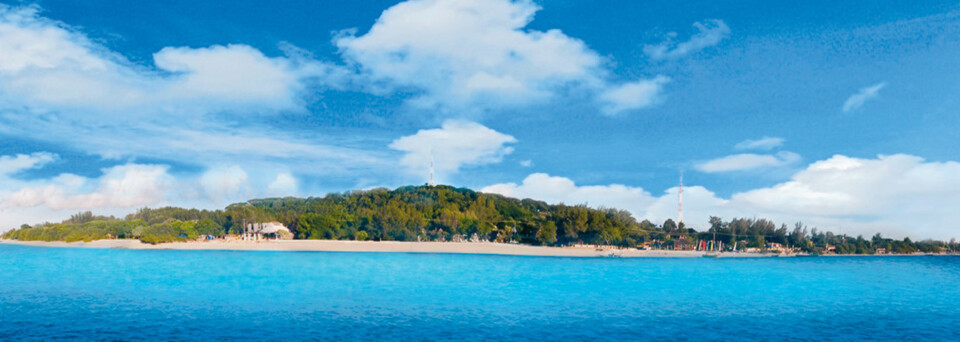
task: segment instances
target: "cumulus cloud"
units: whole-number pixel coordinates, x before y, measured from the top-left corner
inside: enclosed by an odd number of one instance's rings
[[[672,33],[668,36],[668,40],[656,45],[648,45],[644,47],[644,52],[653,59],[658,60],[679,58],[684,56],[718,44],[730,34],[730,29],[722,20],[714,19],[703,22],[697,22],[692,25],[699,31],[690,37],[688,41],[678,43],[672,42],[672,37],[676,37],[676,33]]]
[[[862,88],[855,94],[850,96],[844,103],[842,108],[843,112],[849,112],[858,109],[863,106],[866,102],[879,96],[879,91],[884,88],[887,84],[885,81],[874,85]]]
[[[298,183],[296,178],[291,174],[286,172],[277,174],[276,178],[267,186],[265,194],[272,197],[293,196],[297,194],[298,190]]]
[[[626,210],[639,220],[647,219],[657,224],[661,224],[667,219],[677,220],[678,208],[678,188],[674,187],[666,190],[662,195],[655,196],[640,187],[634,187],[620,184],[602,185],[577,185],[569,178],[538,173],[534,173],[526,177],[520,184],[512,183],[495,184],[482,188],[480,192],[493,193],[516,198],[532,198],[555,204],[564,203],[569,205],[586,204],[592,207],[606,207]],[[725,215],[736,213],[728,209],[728,200],[719,198],[712,192],[701,186],[684,186],[685,223],[688,227],[702,229],[711,215]]]
[[[131,163],[102,169],[102,175],[95,177],[86,177],[68,173],[44,179],[20,180],[8,178],[8,174],[0,172],[0,232],[24,223],[36,223],[46,221],[58,221],[80,210],[91,210],[98,214],[123,216],[142,206],[158,207],[170,205],[192,208],[219,209],[228,204],[258,197],[283,196],[297,195],[298,191],[298,181],[291,173],[266,170],[255,170],[254,175],[269,174],[274,178],[260,177],[254,178],[239,165],[226,165],[209,168],[198,175],[176,177],[170,173],[168,165],[137,164]],[[42,167],[42,162],[57,157],[44,151],[32,154],[40,157],[36,163],[23,162],[30,155],[0,156],[0,166],[4,165],[3,161],[17,161],[16,166],[5,170],[21,170]]]
[[[852,232],[867,233],[873,228],[901,236],[907,234],[916,237],[950,238],[960,235],[955,223],[960,217],[960,213],[953,209],[960,203],[960,162],[928,162],[917,156],[899,154],[869,159],[855,158],[839,155],[826,160],[816,162],[793,176],[791,180],[772,187],[748,191],[733,195],[732,200],[763,212],[769,212],[798,218],[813,217],[839,227],[850,227]]]
[[[775,154],[757,154],[747,153],[730,155],[701,163],[696,166],[698,171],[710,173],[751,170],[754,169],[783,166],[793,164],[801,159],[799,155],[795,153],[787,151],[782,151]]]
[[[753,140],[750,139],[742,141],[733,147],[737,150],[762,150],[767,151],[782,146],[785,140],[779,137],[764,137],[759,139]]]
[[[105,169],[103,176],[97,179],[91,179],[71,174],[62,174],[41,185],[24,187],[4,197],[2,201],[2,208],[27,208],[41,206],[54,210],[78,210],[100,208],[131,208],[147,205],[156,205],[164,202],[173,180],[167,172],[168,166],[156,165],[127,164]]]
[[[518,198],[533,198],[551,203],[565,203],[569,205],[586,204],[596,207],[601,206],[630,210],[634,214],[643,213],[645,208],[653,204],[656,199],[640,187],[631,187],[619,184],[578,186],[569,178],[551,176],[544,173],[535,173],[526,177],[521,184],[511,183],[505,183],[492,185],[482,188],[481,192],[500,194],[506,196]]]
[[[877,215],[883,210],[911,211],[924,208],[910,208],[909,201],[934,202],[941,200],[943,196],[960,197],[957,193],[960,189],[960,163],[953,162],[941,163],[928,163],[919,157],[901,154],[888,156],[881,155],[876,159],[862,159],[838,155],[826,160],[816,162],[792,177],[790,181],[768,188],[749,191],[735,195],[735,199],[749,203],[756,207],[772,211],[787,205],[800,214],[811,215]],[[937,211],[937,206],[931,204],[930,211]]]
[[[930,238],[947,239],[960,236],[960,230],[957,226],[960,214],[955,208],[960,204],[960,162],[929,162],[919,157],[900,154],[867,159],[838,155],[828,159],[815,162],[793,175],[789,181],[766,187],[735,193],[729,198],[723,198],[700,186],[684,187],[684,212],[688,226],[703,229],[708,226],[709,216],[734,217],[761,217],[788,224],[801,221],[810,226],[853,235],[861,234],[868,235],[879,232],[892,237]],[[669,188],[660,196],[641,195],[641,189],[621,185],[603,186],[576,186],[570,179],[533,173],[521,185],[510,183],[492,185],[482,190],[519,198],[526,197],[555,202],[580,203],[588,201],[593,205],[607,205],[629,210],[637,217],[659,223],[668,218],[676,218],[678,188]],[[620,195],[631,190],[635,193],[630,196]]]
[[[222,166],[211,168],[202,174],[199,179],[199,184],[208,198],[215,203],[221,203],[244,199],[251,193],[249,181],[247,172],[238,165],[233,165],[229,166]]]
[[[451,107],[463,109],[479,106],[519,106],[551,99],[566,88],[579,87],[601,93],[608,87],[627,88],[621,91],[651,97],[658,91],[634,89],[641,86],[657,88],[658,82],[642,81],[636,84],[608,85],[604,60],[581,40],[568,36],[556,29],[544,31],[525,29],[540,7],[528,0],[409,0],[385,10],[368,32],[357,37],[355,31],[346,31],[334,40],[345,59],[359,66],[362,71],[374,79],[386,81],[400,87],[421,91],[421,96],[410,103],[431,107]],[[652,104],[630,99],[623,107],[628,110]],[[615,102],[621,98],[610,94]]]
[[[406,152],[399,162],[413,173],[426,175],[431,161],[440,178],[445,174],[454,173],[464,166],[499,163],[504,156],[513,152],[513,148],[505,145],[518,142],[513,136],[504,134],[474,122],[446,120],[439,129],[423,129],[413,135],[402,137],[389,144],[390,149]]]
[[[581,41],[567,36],[555,29],[545,32],[523,30],[540,7],[529,1],[512,2],[504,0],[484,1],[478,0],[456,1],[432,0],[414,0],[400,3],[386,10],[368,32],[362,36],[346,35],[334,41],[346,57],[360,64],[362,68],[377,77],[388,79],[399,84],[427,90],[433,101],[447,101],[468,102],[483,94],[512,98],[517,101],[548,96],[550,88],[569,82],[581,81],[594,82],[594,70],[600,66],[601,58]]]

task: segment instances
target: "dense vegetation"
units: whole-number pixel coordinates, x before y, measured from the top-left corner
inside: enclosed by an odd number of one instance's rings
[[[926,240],[915,242],[908,238],[901,240],[885,238],[879,233],[875,234],[872,238],[866,239],[862,236],[853,237],[845,235],[839,235],[826,231],[820,231],[815,228],[809,229],[801,223],[796,223],[791,231],[785,223],[778,227],[771,221],[764,219],[753,219],[737,218],[727,222],[718,217],[711,217],[710,221],[711,227],[705,232],[696,232],[696,238],[706,240],[715,239],[729,245],[736,243],[748,248],[753,247],[763,249],[768,243],[777,243],[785,246],[799,248],[802,252],[813,253],[824,253],[830,251],[840,254],[874,254],[878,249],[882,249],[889,253],[906,254],[920,252],[927,253],[960,252],[960,244],[953,239],[949,242]]]
[[[192,240],[205,235],[220,237],[241,232],[241,227],[250,222],[281,221],[300,239],[396,240],[401,241],[458,241],[462,240],[508,242],[556,246],[582,243],[634,247],[645,245],[661,248],[685,248],[700,240],[723,241],[728,247],[765,249],[769,243],[778,243],[812,253],[822,253],[832,248],[838,253],[874,253],[878,247],[896,253],[960,251],[960,244],[954,242],[895,240],[884,238],[878,234],[871,239],[855,238],[807,228],[798,222],[792,230],[764,219],[734,219],[728,222],[714,216],[709,230],[700,232],[678,225],[671,219],[658,226],[647,220],[639,222],[627,211],[607,208],[590,209],[584,205],[553,205],[530,199],[521,200],[446,186],[408,186],[394,190],[380,189],[331,194],[318,198],[283,198],[257,199],[213,211],[170,207],[154,209],[144,208],[122,219],[80,213],[63,222],[25,226],[2,235],[9,239],[54,241],[85,241],[107,238],[135,238],[147,243],[156,243]]]
[[[214,212],[206,211],[188,210],[176,208],[166,208],[158,210],[142,209],[124,219],[118,219],[113,217],[95,216],[90,212],[79,213],[60,223],[47,223],[34,226],[24,225],[19,229],[2,234],[3,238],[33,241],[61,241],[72,242],[114,238],[119,239],[131,238],[154,244],[158,243],[193,240],[202,235],[223,236],[224,232],[222,226],[208,218],[195,218]],[[162,212],[166,214],[185,212],[197,213],[197,215],[185,217],[183,219],[175,218],[170,215],[159,215],[153,220],[147,220],[152,212]]]

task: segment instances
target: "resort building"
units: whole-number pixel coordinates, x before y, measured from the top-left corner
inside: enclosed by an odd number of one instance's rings
[[[240,236],[241,240],[249,241],[272,240],[288,240],[293,238],[293,235],[289,229],[279,222],[273,221],[274,222],[258,223],[249,223],[245,228],[244,233]]]

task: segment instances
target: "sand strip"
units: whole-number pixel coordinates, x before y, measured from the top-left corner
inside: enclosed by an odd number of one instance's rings
[[[228,241],[188,242],[169,243],[153,245],[130,239],[100,240],[89,242],[53,242],[6,240],[0,239],[0,243],[45,247],[88,248],[142,249],[165,250],[228,250],[251,251],[321,251],[344,252],[388,252],[478,254],[530,256],[584,257],[702,257],[706,252],[690,251],[621,249],[613,247],[548,247],[484,242],[480,243],[466,242],[417,242],[371,241],[302,240],[268,241]],[[768,257],[772,255],[752,253],[722,253],[719,257]]]

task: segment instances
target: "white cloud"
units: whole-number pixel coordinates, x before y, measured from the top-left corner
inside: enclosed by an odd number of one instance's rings
[[[291,61],[285,58],[270,58],[265,56],[258,50],[246,45],[229,45],[195,49],[182,47],[178,48],[167,47],[154,54],[155,65],[162,70],[178,74],[166,89],[168,98],[190,100],[196,99],[206,101],[213,100],[226,102],[232,106],[251,105],[260,105],[275,109],[287,109],[296,107],[295,97],[304,88],[299,78],[306,76],[296,69]]]
[[[528,0],[410,0],[396,5],[384,11],[367,33],[357,36],[354,31],[348,31],[336,38],[335,42],[345,59],[358,65],[362,71],[373,79],[386,81],[399,87],[422,91],[421,97],[410,103],[431,107],[452,107],[462,110],[478,107],[519,106],[549,100],[565,89],[571,87],[582,87],[594,92],[603,91],[608,87],[603,59],[582,41],[568,36],[556,29],[544,31],[525,29],[540,7]],[[628,102],[634,107],[650,105],[636,102]]]
[[[528,168],[533,166],[533,161],[531,160],[523,160],[518,163],[523,167],[527,167]]]
[[[73,210],[103,208],[131,208],[147,205],[156,205],[164,202],[173,180],[167,173],[168,167],[161,165],[128,164],[105,169],[103,176],[97,179],[91,179],[71,174],[62,174],[40,185],[27,186],[5,196],[2,201],[2,208],[27,208],[41,206],[54,210]]]
[[[228,204],[258,197],[296,195],[298,191],[297,179],[288,172],[276,172],[268,170],[256,170],[253,177],[244,169],[236,165],[213,167],[198,175],[178,178],[169,173],[169,165],[124,164],[103,169],[100,177],[87,177],[66,173],[50,178],[25,181],[6,178],[6,174],[0,173],[0,231],[16,227],[20,224],[62,220],[80,210],[90,210],[98,214],[123,216],[142,206],[157,207],[170,205],[190,208],[219,209]],[[18,160],[16,156],[1,156],[0,160]],[[260,177],[267,173],[274,178]],[[38,153],[34,155],[50,155],[47,153]]]
[[[748,139],[736,144],[734,148],[738,150],[762,150],[767,151],[782,146],[784,142],[784,139],[779,137],[764,137],[759,139],[753,140]]]
[[[5,5],[0,5],[0,47],[5,53],[0,56],[0,72],[7,73],[30,69],[39,70],[55,69],[64,66],[79,70],[102,70],[108,68],[107,63],[91,49],[93,45],[89,40],[68,30],[58,23],[38,18],[39,9],[35,6],[15,8]]]
[[[698,30],[698,33],[692,35],[688,41],[677,43],[669,40],[657,45],[648,45],[644,47],[644,52],[653,59],[657,60],[678,58],[701,50],[708,47],[716,45],[730,34],[730,28],[721,20],[714,19],[703,22],[697,22],[692,25]],[[670,37],[676,36],[676,33],[671,33]]]
[[[273,181],[267,186],[265,195],[273,197],[292,196],[298,194],[298,183],[296,178],[289,173],[279,173]]]
[[[927,162],[919,157],[900,154],[869,159],[853,158],[840,155],[811,164],[808,168],[794,175],[791,180],[768,188],[752,190],[733,195],[732,200],[754,208],[758,210],[798,218],[811,217],[839,227],[849,227],[850,232],[869,234],[871,229],[883,231],[898,235],[908,234],[914,237],[950,238],[960,235],[956,223],[960,215],[955,209],[960,203],[960,162]]]
[[[348,59],[360,63],[363,69],[378,78],[385,78],[404,86],[412,86],[429,91],[432,101],[471,102],[477,97],[488,94],[517,101],[549,97],[550,88],[569,82],[584,81],[591,82],[594,77],[593,71],[600,66],[601,58],[581,41],[567,36],[556,30],[544,32],[523,30],[540,7],[530,1],[482,0],[451,1],[441,0],[414,0],[400,3],[384,11],[372,28],[362,36],[345,35],[334,41]]]
[[[730,155],[701,163],[696,166],[697,170],[710,173],[721,172],[739,171],[770,167],[775,167],[787,165],[797,162],[801,159],[799,155],[795,153],[787,151],[782,151],[775,154],[768,155],[747,153]]]
[[[25,170],[42,167],[44,165],[54,161],[59,157],[55,154],[47,152],[37,152],[30,154],[18,154],[14,156],[0,156],[0,177],[17,173]]]
[[[736,216],[745,216],[744,212],[731,209],[730,201],[719,197],[713,192],[702,186],[684,186],[683,190],[684,196],[683,200],[684,218],[685,226],[699,230],[705,230],[708,226],[709,216],[719,216],[729,219]],[[646,218],[655,223],[661,224],[667,219],[677,220],[678,213],[679,187],[673,187],[666,190],[655,200],[653,204],[645,208],[637,217]]]
[[[357,167],[371,168],[382,161],[372,152],[320,144],[316,135],[299,137],[288,130],[271,129],[267,124],[251,130],[251,116],[303,110],[303,94],[309,86],[328,85],[343,81],[343,70],[309,59],[288,46],[289,56],[269,57],[247,45],[212,46],[203,48],[167,47],[154,54],[154,66],[138,65],[88,38],[76,28],[40,16],[38,7],[14,7],[0,5],[0,91],[0,133],[57,143],[109,158],[138,157],[183,160],[216,166],[242,155],[246,163],[261,163],[279,159],[295,159],[304,172],[338,172]],[[319,168],[314,164],[328,162],[337,167]]]
[[[246,200],[251,191],[247,172],[237,165],[222,166],[211,168],[202,174],[199,179],[199,184],[208,198],[215,203],[222,203],[240,200]]]
[[[788,181],[768,187],[739,192],[725,199],[700,186],[684,186],[684,212],[687,226],[705,229],[710,216],[760,218],[768,218],[780,223],[803,222],[810,226],[850,235],[881,233],[890,237],[932,238],[945,239],[960,237],[960,211],[955,210],[960,204],[960,162],[928,162],[919,157],[901,154],[870,159],[854,158],[840,155],[813,163],[797,173]],[[492,185],[481,190],[521,198],[526,197],[555,202],[578,203],[589,201],[592,206],[603,205],[629,210],[639,219],[647,218],[656,223],[677,216],[677,187],[671,188],[658,197],[641,194],[641,189],[621,185],[601,186],[577,186],[567,178],[532,173],[521,185],[510,183]],[[621,194],[630,191],[635,192],[627,197]]]
[[[639,220],[647,219],[656,224],[661,224],[667,219],[677,220],[678,208],[678,187],[667,189],[661,196],[654,196],[642,188],[618,184],[604,185],[590,185],[578,186],[571,179],[539,173],[535,173],[526,177],[521,184],[511,183],[495,184],[482,188],[480,192],[493,193],[516,198],[531,198],[545,201],[552,204],[563,203],[570,205],[587,204],[592,207],[606,207],[626,210]],[[719,198],[712,192],[701,186],[684,186],[685,223],[692,228],[703,228],[710,215],[724,215],[733,213],[727,208],[728,200]]]
[[[463,166],[499,163],[504,156],[513,152],[513,148],[505,145],[517,142],[514,137],[496,131],[474,122],[446,120],[439,129],[423,129],[413,135],[402,137],[389,144],[390,149],[406,152],[399,162],[413,173],[426,175],[432,159],[439,180],[447,173],[455,173]]]
[[[935,203],[945,196],[960,197],[960,163],[953,162],[941,163],[928,163],[918,156],[902,155],[882,156],[875,159],[861,159],[838,155],[826,160],[815,162],[806,169],[794,175],[790,181],[768,188],[749,191],[735,195],[735,199],[750,203],[754,206],[772,211],[787,205],[799,213],[809,215],[877,215],[883,210],[909,211],[908,206],[896,205],[904,200],[930,202],[930,211],[941,211]]]
[[[602,59],[582,42],[556,30],[540,31],[524,29],[539,8],[531,2],[496,1],[410,1],[387,10],[371,31],[360,37],[344,36],[337,39],[345,60],[365,71],[360,74],[314,60],[308,54],[289,45],[280,47],[287,55],[272,58],[247,45],[218,45],[197,48],[165,47],[153,55],[152,65],[140,65],[88,38],[80,29],[41,16],[38,7],[12,7],[0,4],[0,84],[0,135],[25,136],[31,132],[45,132],[30,138],[63,145],[111,159],[138,157],[184,161],[205,167],[232,164],[242,157],[246,165],[288,163],[295,174],[345,174],[360,169],[386,172],[391,164],[385,152],[330,145],[336,139],[311,132],[274,129],[255,116],[302,110],[311,86],[377,88],[384,79],[391,81],[391,90],[417,88],[427,98],[473,102],[481,107],[489,103],[510,103],[514,99],[524,104],[551,97],[569,86],[585,87],[591,97],[610,88]],[[637,96],[611,99],[607,111],[628,110],[653,104],[655,90]],[[390,62],[400,50],[411,50],[400,62]],[[621,87],[629,90],[646,81],[641,81]],[[408,37],[409,29],[425,34]],[[429,17],[418,24],[406,20]],[[453,15],[432,17],[436,13]]]
[[[849,97],[844,103],[842,108],[843,112],[847,112],[855,110],[863,106],[865,102],[875,98],[879,95],[879,91],[884,88],[887,84],[885,81],[880,83],[859,89],[859,92]]]
[[[572,180],[562,177],[555,177],[542,173],[535,173],[526,177],[521,184],[511,183],[496,184],[482,188],[480,192],[494,193],[517,198],[533,198],[551,203],[564,203],[570,205],[587,204],[593,207],[603,206],[628,210],[635,214],[644,212],[644,208],[653,204],[656,199],[640,187],[631,187],[619,184],[607,185],[577,186]]]
[[[663,86],[669,82],[669,78],[660,76],[653,79],[627,83],[609,88],[598,95],[598,99],[602,104],[601,110],[608,115],[614,115],[626,111],[644,108],[651,106],[662,98]]]
[[[93,42],[80,32],[64,24],[41,17],[36,7],[11,7],[0,4],[0,49],[4,52],[0,59],[0,89],[4,94],[0,106],[16,107],[27,106],[36,110],[55,110],[85,115],[89,111],[123,111],[121,117],[154,115],[160,112],[171,114],[195,113],[198,106],[210,110],[227,109],[246,112],[263,109],[288,110],[297,108],[296,97],[303,87],[302,78],[313,76],[313,69],[300,67],[292,59],[281,57],[267,57],[254,48],[244,45],[213,46],[206,48],[166,48],[154,54],[154,63],[159,72],[135,65],[123,57]]]

